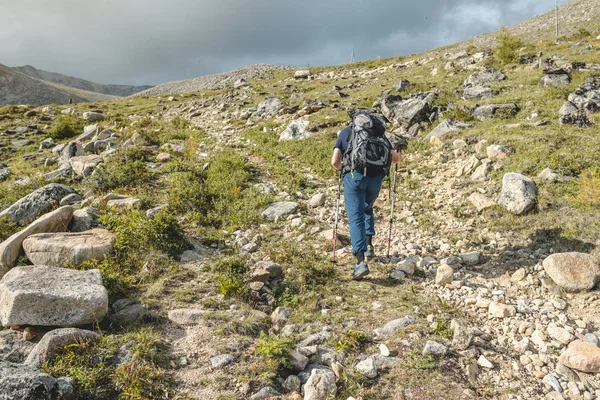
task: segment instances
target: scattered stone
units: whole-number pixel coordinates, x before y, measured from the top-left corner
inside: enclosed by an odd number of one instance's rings
[[[0,360],[2,360],[17,363],[23,363],[36,345],[23,338],[20,332],[11,330],[0,330]]]
[[[64,185],[52,183],[41,188],[24,197],[0,213],[0,219],[6,217],[21,226],[28,225],[41,215],[51,210],[65,197],[76,192],[73,188]]]
[[[391,354],[391,353],[389,349],[386,345],[382,343],[379,347],[381,356],[385,357],[389,357]]]
[[[132,325],[151,316],[151,314],[146,310],[142,304],[123,299],[115,302],[112,307],[114,313],[108,316],[108,320],[113,328],[124,328],[130,325]]]
[[[326,195],[323,193],[318,193],[313,196],[310,201],[309,204],[311,208],[316,208],[325,205],[326,199]]]
[[[374,330],[376,336],[375,340],[383,340],[388,339],[394,335],[398,330],[407,328],[409,326],[417,324],[417,321],[411,316],[406,316],[399,319],[394,320],[389,322],[383,326]]]
[[[481,253],[477,252],[470,252],[472,253],[467,253],[459,255],[458,257],[462,260],[462,264],[466,266],[475,266],[480,264],[482,259],[482,257]]]
[[[538,179],[546,183],[550,183],[564,182],[569,180],[571,178],[561,175],[549,168],[546,168],[538,175]]]
[[[162,162],[167,162],[171,160],[172,159],[172,155],[169,153],[159,153],[157,156],[157,161]]]
[[[330,396],[335,396],[337,393],[336,378],[334,372],[328,369],[313,369],[308,380],[304,386],[304,400],[325,400]]]
[[[281,394],[273,388],[269,386],[263,388],[258,392],[250,397],[250,400],[268,400],[274,398],[278,398],[282,395]]]
[[[500,71],[493,69],[488,69],[484,70],[475,72],[466,79],[464,83],[464,87],[470,87],[481,86],[490,83],[495,83],[500,82],[506,78],[504,74]]]
[[[90,231],[74,233],[43,233],[32,235],[23,241],[23,246],[26,256],[33,264],[58,267],[67,266],[77,266],[86,261],[93,260],[102,261],[104,258],[112,253],[116,235],[104,229],[95,229]]]
[[[73,232],[82,232],[87,231],[93,229],[96,225],[96,216],[98,212],[95,208],[91,207],[84,207],[86,208],[79,209],[74,212],[68,226],[68,231]]]
[[[581,341],[574,341],[568,346],[567,350],[563,352],[559,358],[559,362],[572,369],[587,373],[596,373],[600,372],[600,349],[594,344]]]
[[[514,154],[515,152],[514,148],[508,146],[496,145],[488,146],[486,150],[488,158],[494,161],[500,161],[505,159]]]
[[[493,363],[488,360],[484,355],[481,355],[478,360],[477,363],[477,365],[483,368],[489,369],[493,369],[494,367]]]
[[[293,140],[304,139],[310,136],[310,133],[306,129],[310,123],[307,119],[301,118],[290,122],[288,126],[281,134],[278,141],[288,141]]]
[[[70,206],[65,206],[43,216],[21,231],[16,233],[0,244],[0,278],[9,271],[8,270],[14,266],[21,250],[22,243],[30,236],[38,233],[49,232],[58,232],[66,230],[74,209]]]
[[[560,384],[560,383],[556,377],[550,374],[547,374],[543,379],[543,383],[547,385],[557,392],[562,392],[562,388]]]
[[[60,392],[58,380],[49,375],[41,372],[34,368],[23,365],[0,360],[0,387],[2,390],[1,399],[13,400],[14,399],[57,400]]]
[[[47,332],[26,359],[25,364],[31,367],[39,368],[45,363],[50,360],[61,350],[67,346],[74,344],[92,343],[100,339],[100,335],[95,332],[74,328],[64,328]]]
[[[326,331],[322,331],[324,332],[319,332],[311,335],[306,338],[298,343],[297,347],[299,348],[306,347],[323,344],[324,343],[331,338],[331,333]]]
[[[88,121],[93,122],[97,122],[104,121],[105,118],[104,115],[98,112],[87,112],[83,113],[83,118]]]
[[[480,212],[488,208],[494,207],[497,204],[484,195],[478,192],[475,192],[469,196],[468,199],[475,208]]]
[[[199,309],[176,309],[168,311],[168,319],[173,322],[180,325],[195,325],[200,323],[206,320],[206,318],[211,312],[207,310]]]
[[[499,92],[488,87],[484,86],[471,86],[463,88],[463,96],[462,94],[463,99],[482,99],[489,98],[497,96]]]
[[[84,177],[90,176],[97,166],[104,162],[102,157],[98,155],[93,154],[91,155],[70,158],[69,161],[71,167],[74,173],[79,176]]]
[[[284,324],[290,319],[293,314],[293,309],[285,307],[277,307],[271,316],[272,321],[274,325],[280,325]]]
[[[301,387],[302,383],[299,378],[295,375],[292,375],[288,376],[283,384],[284,389],[285,389],[290,392],[300,392]]]
[[[0,324],[4,326],[23,325],[69,327],[95,323],[101,320],[106,314],[108,310],[108,294],[102,283],[102,276],[99,270],[78,271],[61,268],[38,266],[20,266],[9,271],[0,282]]]
[[[398,83],[394,85],[394,89],[397,91],[404,91],[408,90],[410,86],[410,82],[406,79],[403,79],[398,82]]]
[[[430,140],[433,138],[439,138],[441,141],[447,133],[455,131],[459,131],[473,127],[473,125],[460,121],[448,119],[443,121],[424,138]]]
[[[423,350],[422,354],[425,355],[431,355],[435,357],[441,357],[445,356],[448,350],[449,349],[445,346],[437,342],[430,340],[428,340]]]
[[[271,220],[276,220],[294,213],[298,209],[299,204],[295,202],[277,202],[270,205],[267,209],[262,212],[262,217]]]
[[[599,347],[600,347],[600,341],[598,337],[594,334],[593,333],[589,333],[584,336],[584,342],[591,343]]]
[[[222,355],[218,355],[211,358],[210,361],[213,368],[221,368],[226,366],[234,362],[235,358],[232,356],[228,354],[224,354]]]
[[[124,210],[130,210],[137,209],[141,208],[142,204],[141,200],[136,198],[125,198],[121,199],[117,199],[109,200],[106,204],[108,208]]]
[[[399,96],[392,95],[385,98],[382,102],[382,111],[385,117],[396,125],[402,126],[407,129],[416,124],[429,121],[429,115],[431,112],[431,104],[427,99],[415,98],[404,100]]]
[[[481,106],[478,107],[474,110],[473,115],[476,118],[483,121],[483,120],[491,118],[499,114],[503,116],[511,117],[516,115],[519,111],[519,107],[514,103],[510,103],[508,104],[493,104]]]
[[[600,280],[600,266],[597,258],[588,254],[571,252],[573,253],[564,253],[554,254],[545,259],[542,264],[545,271],[558,286],[568,291],[577,292],[575,291],[590,290],[595,287]]]
[[[451,329],[453,330],[453,334],[452,347],[456,350],[461,351],[466,350],[470,346],[472,342],[474,337],[473,330],[467,327],[465,324],[458,320],[452,320],[451,325]]]
[[[283,107],[283,103],[277,98],[274,97],[265,99],[259,103],[255,116],[262,118],[266,118],[271,117],[277,114]]]
[[[355,368],[359,372],[364,376],[370,379],[372,379],[376,378],[378,374],[377,369],[374,362],[374,359],[370,357],[358,363]]]
[[[538,192],[536,184],[530,179],[520,174],[514,173],[507,173],[503,178],[501,195],[500,196],[499,204],[512,213],[516,215],[522,215],[532,210],[537,203],[537,196]]]
[[[566,74],[554,74],[544,75],[538,84],[545,87],[564,87],[569,85],[571,81],[570,75]]]
[[[507,318],[516,315],[516,311],[515,307],[511,305],[507,305],[495,302],[492,301],[489,306],[488,313],[490,317],[504,319],[502,318]]]
[[[454,272],[453,268],[448,265],[440,265],[437,269],[435,280],[436,285],[443,286],[453,281],[454,277]]]
[[[290,364],[293,370],[297,371],[299,372],[304,370],[308,364],[309,362],[309,358],[299,352],[294,350],[290,352]]]
[[[310,70],[299,70],[295,72],[294,77],[296,79],[307,79],[312,75]]]
[[[75,193],[72,194],[67,196],[63,198],[60,202],[60,206],[73,205],[80,203],[83,199],[79,194]]]

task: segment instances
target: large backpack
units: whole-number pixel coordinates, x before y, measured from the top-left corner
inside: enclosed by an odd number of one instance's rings
[[[357,171],[365,176],[388,175],[392,163],[391,152],[391,144],[385,136],[385,125],[383,120],[365,111],[358,111],[352,118],[351,131],[348,143],[348,148],[345,154],[344,161],[345,172]]]

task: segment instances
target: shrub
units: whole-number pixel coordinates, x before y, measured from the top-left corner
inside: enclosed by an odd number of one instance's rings
[[[0,218],[0,243],[2,242],[12,235],[20,230],[20,227],[15,223],[6,217],[2,217],[4,218]]]
[[[97,167],[93,174],[89,178],[87,182],[88,186],[95,192],[101,192],[108,191],[119,188],[130,188],[149,183],[153,177],[153,173],[148,168],[146,161],[148,154],[141,149],[135,148],[121,150],[115,155],[110,158],[104,163]]]
[[[576,39],[580,40],[588,38],[592,36],[592,33],[586,29],[582,27],[579,27],[579,28],[573,37]]]
[[[515,63],[519,63],[519,50],[524,44],[522,40],[518,37],[511,35],[508,29],[503,26],[496,37],[498,42],[498,46],[496,49],[496,55],[504,64]]]
[[[48,132],[48,136],[55,139],[62,139],[71,138],[77,136],[82,133],[85,126],[85,121],[82,119],[74,115],[61,115],[54,121],[53,126]]]
[[[348,330],[344,336],[336,343],[336,348],[337,352],[342,351],[346,352],[351,351],[358,351],[362,349],[366,345],[368,341],[368,337],[363,333],[358,331]]]
[[[165,353],[165,345],[159,334],[150,329],[142,328],[141,330],[118,336],[102,336],[99,341],[93,344],[69,345],[60,350],[56,356],[42,367],[42,371],[56,377],[69,376],[76,380],[74,400],[109,400],[117,398],[144,399],[173,398],[172,382],[163,366],[166,360]],[[118,353],[124,345],[133,355],[130,360],[117,367]]]
[[[291,367],[290,359],[291,359],[290,353],[293,349],[295,344],[291,339],[282,339],[262,333],[260,337],[256,342],[255,347],[255,354],[266,361],[269,366],[282,366],[286,368]]]
[[[584,171],[581,175],[579,185],[579,192],[577,196],[577,201],[583,205],[595,207],[600,207],[600,168],[595,168]]]
[[[212,269],[215,274],[219,286],[218,289],[218,293],[230,298],[244,298],[246,295],[248,290],[245,283],[245,276],[250,271],[244,260],[236,257],[233,257],[221,260],[214,264]]]

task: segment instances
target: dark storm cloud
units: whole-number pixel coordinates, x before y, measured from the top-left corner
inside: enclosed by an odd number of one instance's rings
[[[466,39],[477,34],[497,30],[501,24],[510,25],[551,9],[555,3],[549,0],[303,0],[53,0],[1,0],[0,13],[0,63],[13,66],[26,64],[103,83],[152,84],[204,75],[256,63],[269,63],[301,66],[346,63],[349,59],[354,46],[358,59],[393,56],[418,52]]]

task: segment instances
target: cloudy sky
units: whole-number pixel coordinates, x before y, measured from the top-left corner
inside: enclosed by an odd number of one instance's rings
[[[101,83],[152,84],[220,72],[255,63],[302,66],[339,64],[348,62],[354,45],[358,60],[415,53],[463,40],[480,33],[495,31],[503,24],[511,25],[554,8],[554,0],[0,0],[0,64],[11,66],[32,65],[38,68],[74,76]]]

